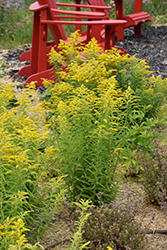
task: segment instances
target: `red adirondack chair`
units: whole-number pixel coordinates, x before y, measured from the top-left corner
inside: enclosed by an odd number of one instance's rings
[[[124,20],[128,21],[123,25],[118,27],[116,27],[117,35],[117,40],[124,40],[124,29],[129,27],[134,26],[135,28],[135,35],[140,35],[141,37],[142,31],[142,23],[144,23],[147,21],[152,21],[152,19],[150,15],[146,12],[142,12],[142,0],[135,0],[135,8],[134,12],[136,13],[130,15],[124,16],[123,13],[123,0],[114,0],[116,7],[116,19],[119,20]],[[87,1],[91,7],[93,5],[98,5],[105,6],[105,4],[104,0],[87,0]],[[107,9],[105,9],[105,19],[110,20],[110,18],[108,14]],[[97,8],[92,7],[92,11],[97,11]],[[79,5],[80,1],[81,0],[77,0],[76,1]]]
[[[116,19],[122,20],[126,20],[128,22],[121,27],[117,27],[117,40],[124,40],[124,28],[128,28],[129,27],[134,26],[135,34],[136,35],[141,36],[142,34],[142,23],[144,23],[147,21],[152,21],[152,19],[150,15],[146,12],[143,12],[142,9],[142,0],[135,0],[135,3],[134,14],[132,14],[124,16],[123,11],[123,0],[114,0],[116,7]]]
[[[23,61],[30,61],[30,65],[23,67],[17,74],[28,78],[25,83],[29,83],[32,81],[36,81],[36,87],[43,86],[41,78],[45,78],[50,79],[52,75],[52,71],[51,67],[48,63],[48,59],[47,55],[52,47],[53,45],[56,49],[60,39],[65,40],[66,42],[67,38],[62,24],[73,25],[79,27],[82,25],[87,25],[88,27],[87,31],[82,33],[82,40],[86,42],[90,41],[93,36],[101,43],[101,38],[100,34],[102,25],[105,25],[105,42],[100,45],[105,49],[109,49],[114,46],[115,38],[115,28],[126,23],[126,21],[122,20],[100,20],[105,16],[105,12],[97,12],[67,11],[57,9],[56,4],[54,0],[39,0],[30,6],[30,10],[34,12],[33,26],[32,43],[32,47],[30,51],[27,51],[22,54],[20,60]],[[53,42],[47,42],[47,33],[49,27],[51,34],[53,38]],[[75,18],[77,21],[62,21],[61,18]],[[80,21],[82,19],[86,19],[93,20],[95,21]],[[59,16],[60,13],[66,16]]]

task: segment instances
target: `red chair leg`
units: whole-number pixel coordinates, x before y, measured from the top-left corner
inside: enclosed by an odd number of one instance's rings
[[[31,74],[31,65],[28,65],[23,67],[19,70],[18,75],[21,76],[25,77],[25,78],[30,76]]]
[[[49,70],[45,70],[45,71],[34,74],[28,77],[27,81],[26,79],[25,87],[27,87],[29,83],[30,83],[33,81],[37,82],[35,84],[36,87],[43,86],[45,86],[41,83],[43,82],[43,78],[45,79],[49,79],[55,81],[56,81],[56,77],[53,76],[53,69],[47,69]]]
[[[134,27],[135,35],[140,36],[142,35],[142,23],[140,23]]]
[[[115,41],[115,27],[107,26],[105,26],[105,50],[108,50],[112,48],[110,47],[114,47]]]
[[[117,41],[122,40],[124,40],[124,28],[122,24],[120,27],[119,25],[116,29],[117,33]]]

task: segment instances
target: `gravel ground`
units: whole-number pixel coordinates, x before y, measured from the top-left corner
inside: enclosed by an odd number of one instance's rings
[[[124,48],[131,55],[138,54],[137,57],[142,59],[146,59],[146,61],[149,65],[151,70],[155,72],[153,74],[154,76],[161,75],[163,79],[167,77],[167,26],[160,26],[156,27],[150,26],[144,26],[142,30],[142,37],[134,36],[133,28],[131,29],[126,29],[125,32],[125,41],[122,41],[116,42],[116,46],[117,45]]]

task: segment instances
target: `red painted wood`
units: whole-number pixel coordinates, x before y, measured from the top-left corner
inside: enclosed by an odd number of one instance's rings
[[[110,19],[108,14],[107,9],[103,8],[106,7],[104,0],[87,0],[88,3],[91,7],[92,5],[92,11],[98,12],[97,11],[98,9],[93,7],[96,5],[98,6],[102,6],[101,10],[104,11],[105,15],[106,20],[107,19]]]
[[[144,23],[147,21],[152,21],[152,19],[150,15],[146,12],[142,12],[142,0],[135,0],[134,14],[124,16],[123,11],[123,0],[114,0],[116,7],[116,19],[120,19],[128,21],[127,22],[124,26],[124,28],[134,26],[135,34],[136,35],[142,35],[142,23]],[[117,40],[124,40],[124,35],[123,33],[124,31],[122,27],[118,27],[116,28],[117,34]]]
[[[123,0],[114,0],[116,8],[116,19],[123,19],[124,18],[123,11]]]
[[[39,37],[39,33],[40,25],[39,27],[40,21],[40,11],[36,11],[35,13],[34,11],[33,29],[32,40],[31,57],[30,59],[31,63],[31,67],[30,74],[35,74],[37,72],[38,68],[38,58],[39,52],[38,45]]]
[[[142,0],[135,0],[135,5],[134,14],[124,16],[123,9],[124,8],[123,4],[123,0],[114,0],[116,7],[116,19],[119,20],[126,20],[127,22],[127,23],[123,25],[116,28],[117,34],[117,40],[124,40],[124,28],[134,26],[135,31],[135,35],[141,35],[142,33],[142,26],[141,24],[147,21],[152,21],[152,20],[151,16],[147,13],[146,12],[142,12]],[[104,0],[87,0],[87,1],[91,7],[92,6],[92,11],[97,11],[97,7],[96,10],[93,6],[95,5],[98,5],[105,6],[105,4]],[[109,16],[106,9],[105,11],[105,18],[109,19]]]
[[[79,16],[85,16],[94,18],[95,16],[95,18],[98,17],[100,19],[104,17],[105,16],[104,12],[96,12],[80,11],[70,11],[55,9],[52,8],[51,11],[54,12],[62,14],[67,14]]]
[[[26,81],[25,87],[27,87],[29,82],[30,84],[33,81],[37,82],[35,84],[36,87],[44,86],[42,82],[43,82],[43,78],[48,79],[50,79],[54,81],[56,80],[56,77],[54,77],[53,70],[54,69],[50,69],[43,71],[32,75],[29,77],[28,78]]]
[[[31,51],[30,49],[29,51],[25,51],[21,54],[20,59],[21,62],[28,61],[30,61]]]
[[[90,5],[84,5],[80,4],[81,1],[80,0],[76,0],[76,3],[78,4],[71,4],[67,3],[69,4],[65,3],[56,3],[57,6],[67,6],[79,8],[78,10],[80,10],[82,8],[92,8],[90,9],[94,8],[98,10],[101,9],[99,10],[103,9],[102,10],[106,9],[110,10],[108,9],[112,9],[113,8],[109,6],[105,6],[101,5],[103,6],[94,5],[88,6]]]
[[[18,75],[21,76],[25,77],[26,78],[30,76],[31,75],[30,71],[31,73],[30,69],[31,71],[31,65],[26,65],[28,66],[25,66],[19,70]]]
[[[42,86],[42,82],[41,78],[51,78],[51,71],[50,67],[48,63],[48,57],[47,55],[50,50],[52,46],[56,47],[60,39],[67,41],[67,39],[63,28],[63,24],[74,25],[81,27],[81,25],[87,25],[88,28],[86,32],[81,33],[82,35],[82,41],[86,42],[90,41],[93,36],[98,40],[99,44],[102,42],[101,38],[101,34],[102,26],[105,26],[105,44],[104,42],[100,45],[105,49],[109,49],[114,46],[115,40],[115,28],[122,25],[127,22],[124,20],[104,20],[105,14],[104,10],[92,12],[66,11],[59,11],[54,0],[39,0],[30,6],[30,10],[34,12],[33,23],[32,46],[31,50],[27,52],[24,52],[21,58],[22,61],[27,59],[30,60],[30,65],[24,67],[20,70],[18,74],[23,76],[28,77],[26,83],[37,80],[36,86]],[[60,20],[68,16],[67,15],[64,17],[58,13],[64,14],[75,15],[76,21],[66,21]],[[47,34],[48,28],[49,28],[53,38],[54,42],[47,43]],[[93,19],[93,21],[80,21],[83,17],[89,19]],[[95,21],[96,18],[101,20]],[[74,7],[79,8],[78,5]],[[79,4],[80,0],[77,0]]]
[[[135,13],[140,12],[142,12],[142,0],[135,0]]]
[[[92,21],[66,21],[62,20],[64,21],[58,20],[41,20],[41,23],[52,24],[64,24],[71,25],[80,24],[89,26],[96,25],[105,25],[112,26],[114,27],[119,26],[126,23],[126,21],[124,20],[108,20]]]
[[[47,70],[47,30],[48,32],[47,25],[45,24],[40,22],[40,26],[39,39],[39,47],[38,51],[39,49],[38,60],[38,71],[36,72],[39,72]],[[41,11],[40,18],[42,21],[43,19],[46,20],[47,18],[47,9],[45,9]]]

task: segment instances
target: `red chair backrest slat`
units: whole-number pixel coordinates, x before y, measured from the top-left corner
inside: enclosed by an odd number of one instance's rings
[[[58,44],[60,39],[64,40],[68,40],[67,39],[64,29],[63,25],[60,24],[56,25],[49,24],[48,26],[52,36],[57,46]],[[57,8],[56,4],[54,0],[37,0],[38,3],[42,5],[45,4],[49,5],[48,6],[48,13],[47,13],[49,21],[50,20],[55,20],[55,15],[51,10],[51,8],[57,9]],[[58,14],[57,14],[58,16],[60,15]]]

